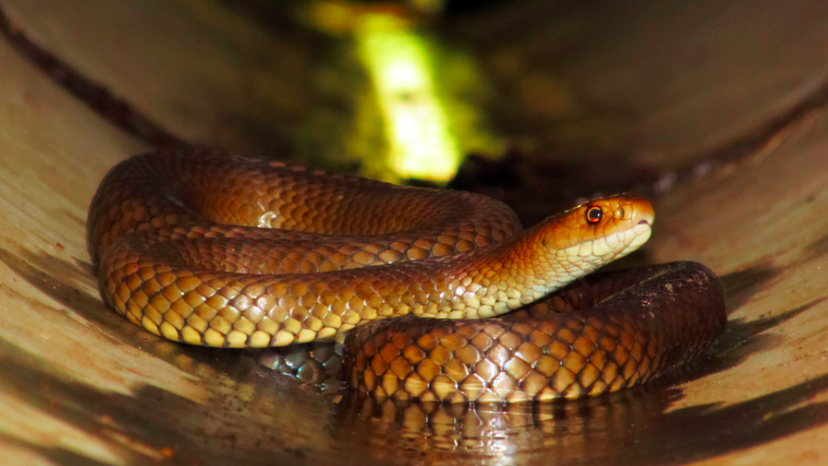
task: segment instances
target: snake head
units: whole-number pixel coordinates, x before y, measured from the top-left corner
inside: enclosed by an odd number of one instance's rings
[[[553,252],[557,261],[564,259],[580,264],[589,263],[597,267],[628,254],[638,248],[649,239],[654,218],[654,211],[651,203],[639,195],[629,193],[595,199],[548,219],[538,226],[541,237],[548,254]]]

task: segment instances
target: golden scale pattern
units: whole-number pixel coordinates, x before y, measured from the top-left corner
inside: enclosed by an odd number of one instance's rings
[[[342,339],[353,327],[387,317],[407,315],[448,318],[490,317],[518,308],[640,245],[648,237],[652,211],[647,200],[623,196],[603,199],[555,216],[524,233],[511,210],[497,201],[465,193],[398,187],[379,182],[207,152],[159,152],[135,157],[116,166],[104,179],[90,207],[87,244],[99,274],[101,293],[107,304],[133,322],[164,338],[193,344],[228,347],[282,346],[328,338]],[[636,327],[588,320],[578,324],[573,317],[565,325],[543,324],[533,331],[524,324],[487,323],[484,328],[444,334],[434,329],[418,337],[409,329],[387,341],[368,339],[362,361],[371,360],[371,371],[364,371],[359,382],[381,396],[447,399],[485,399],[520,380],[535,397],[585,395],[634,383],[643,376],[627,362],[617,365],[585,365],[586,358],[597,358],[585,335],[604,335],[604,346],[612,340],[614,353],[626,351],[640,362],[656,357],[650,347],[636,341]],[[601,207],[605,217],[595,224],[584,221],[586,208]],[[403,374],[407,369],[418,375],[394,386],[388,373]],[[458,377],[465,370],[462,389],[446,390],[451,384],[445,377]],[[546,375],[550,383],[545,391],[535,374]],[[406,353],[392,358],[391,345]],[[457,367],[462,362],[474,362],[472,370]],[[575,376],[587,391],[573,389]],[[505,368],[509,380],[500,375],[495,366]],[[522,364],[509,355],[513,353],[524,356]],[[447,376],[435,369],[445,362]],[[502,398],[517,402],[518,394]]]
[[[505,317],[486,320],[442,321],[431,319],[416,328],[401,320],[377,322],[354,330],[353,340],[346,343],[345,371],[352,385],[362,387],[379,398],[447,402],[516,402],[589,396],[612,392],[641,383],[695,358],[710,346],[726,325],[726,316],[722,288],[714,273],[698,263],[677,262],[591,276],[570,285],[550,299]]]

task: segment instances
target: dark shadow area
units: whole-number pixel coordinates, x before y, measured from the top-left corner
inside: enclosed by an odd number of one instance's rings
[[[35,253],[23,250],[18,255],[7,250],[0,249],[0,262],[2,262],[38,290],[59,303],[96,325],[118,334],[128,343],[138,347],[152,340],[142,331],[121,317],[108,310],[97,295],[93,296],[81,290],[81,284],[96,283],[91,266],[88,262],[78,261],[74,264],[43,252]]]
[[[779,269],[770,266],[766,264],[761,264],[719,277],[725,294],[727,304],[728,314],[732,314],[734,312],[747,302],[756,294],[768,285],[770,281],[780,273]]]
[[[709,351],[709,355],[688,366],[680,368],[642,389],[646,390],[673,387],[698,379],[734,368],[746,360],[749,356],[773,349],[782,343],[782,337],[777,334],[765,334],[766,331],[797,316],[825,300],[820,299],[781,313],[775,316],[762,317],[749,322],[739,319],[729,321],[724,333]]]
[[[740,319],[730,321],[725,332],[710,352],[715,354],[717,359],[727,364],[726,369],[733,367],[751,354],[767,350],[781,343],[782,337],[778,335],[765,335],[764,332],[799,315],[827,299],[821,298],[810,302],[798,307],[773,316],[764,316],[751,321]]]
[[[135,466],[155,463],[197,465],[341,464],[342,459],[319,448],[307,447],[324,441],[328,408],[325,402],[287,391],[269,390],[254,366],[240,364],[232,376],[222,376],[204,364],[196,363],[190,369],[201,376],[200,384],[210,393],[208,403],[200,404],[150,385],[137,387],[131,395],[109,392],[66,378],[56,367],[0,340],[0,392],[8,397],[77,428],[105,444],[128,463]],[[19,439],[8,438],[10,443],[26,447],[59,464],[100,464],[69,449],[31,444]],[[356,456],[348,464],[368,464]],[[344,444],[332,445],[326,440],[327,447],[342,450]]]
[[[803,261],[810,261],[819,259],[828,254],[828,235],[825,235],[807,246],[804,251]]]

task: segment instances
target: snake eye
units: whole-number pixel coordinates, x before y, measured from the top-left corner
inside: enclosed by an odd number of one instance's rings
[[[591,207],[587,210],[586,215],[586,219],[588,223],[595,224],[599,222],[602,218],[603,213],[601,208],[596,206],[597,207]]]

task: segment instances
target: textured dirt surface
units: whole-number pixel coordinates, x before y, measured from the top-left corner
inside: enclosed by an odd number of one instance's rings
[[[708,464],[824,464],[828,459],[828,298],[828,112],[817,106],[741,159],[683,183],[654,199],[657,215],[654,233],[639,261],[694,260],[711,267],[724,282],[731,317],[715,357],[650,390],[578,403],[503,406],[378,405],[369,400],[346,398],[336,405],[310,387],[297,385],[260,368],[246,353],[188,347],[159,340],[102,306],[84,244],[86,211],[96,186],[111,165],[148,147],[98,116],[4,42],[0,41],[0,300],[0,444],[5,464],[249,464]],[[552,12],[562,26],[529,28],[502,11],[489,30],[476,23],[494,12],[481,11],[454,32],[492,54],[480,52],[512,92],[523,92],[506,114],[505,133],[555,142],[557,135],[609,134],[600,145],[659,170],[683,166],[774,119],[824,83],[828,33],[815,26],[825,3],[801,1],[774,7],[775,2],[759,2],[750,8],[700,2],[692,8],[654,7],[596,13],[569,7]],[[203,135],[265,134],[258,123],[223,132],[220,115],[244,115],[243,121],[301,122],[304,95],[256,73],[286,68],[267,53],[277,48],[259,26],[249,30],[246,17],[191,1],[159,2],[138,12],[137,2],[84,2],[84,14],[55,7],[62,2],[1,0],[0,5],[16,26],[188,142],[221,144]],[[233,76],[259,76],[251,87],[232,80],[206,80],[190,66],[206,72],[231,67]],[[218,53],[224,44],[216,30],[237,38],[257,53]],[[296,129],[290,129],[237,146],[262,150]],[[298,111],[280,120],[262,108],[282,99]],[[506,27],[524,41],[488,43],[482,39]],[[122,9],[122,15],[96,17],[95,7],[105,4]],[[532,98],[538,88],[559,90],[559,100]],[[534,102],[534,112],[526,126],[519,125],[519,110]],[[623,107],[609,122],[598,109]],[[121,17],[131,18],[138,33],[118,26]],[[252,95],[262,106],[233,106]],[[552,124],[575,115],[584,117],[565,127]],[[531,35],[535,52],[520,52]],[[572,136],[558,147],[578,147]],[[105,36],[92,31],[93,25],[108,28]],[[550,11],[535,6],[538,19]],[[122,43],[139,51],[125,53]]]

